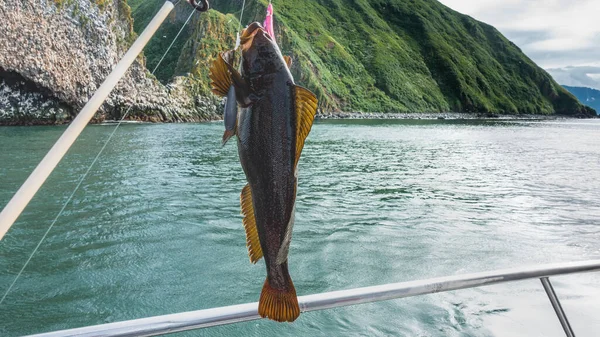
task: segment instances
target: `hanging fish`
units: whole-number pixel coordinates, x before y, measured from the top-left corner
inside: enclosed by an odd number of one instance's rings
[[[248,182],[241,192],[241,205],[250,261],[255,264],[264,255],[267,275],[259,301],[259,315],[278,321],[294,321],[300,313],[296,292],[288,270],[288,253],[292,235],[297,187],[298,162],[306,139],[311,129],[317,109],[317,99],[312,92],[295,84],[289,69],[292,59],[283,57],[272,36],[256,21],[243,31],[240,39],[242,52],[241,65],[239,72],[220,55],[211,67],[212,91],[222,97],[229,94],[231,85],[235,88],[236,101],[240,108],[237,118],[236,132],[240,160]]]

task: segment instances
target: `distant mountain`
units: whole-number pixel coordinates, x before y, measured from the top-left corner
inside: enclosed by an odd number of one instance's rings
[[[590,88],[582,87],[573,87],[564,85],[562,86],[579,99],[580,102],[596,110],[597,113],[600,114],[600,90]]]

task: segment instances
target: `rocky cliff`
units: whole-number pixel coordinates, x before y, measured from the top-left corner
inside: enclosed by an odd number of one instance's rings
[[[130,9],[125,0],[44,0],[35,2],[16,0],[0,1],[0,93],[0,124],[58,123],[69,121],[84,105],[135,39]],[[131,119],[154,121],[198,121],[217,118],[216,111],[218,101],[213,98],[200,98],[190,94],[190,85],[185,78],[175,78],[168,87],[162,84],[147,71],[143,58],[139,57],[95,117],[95,121],[120,118],[126,109],[131,107]]]

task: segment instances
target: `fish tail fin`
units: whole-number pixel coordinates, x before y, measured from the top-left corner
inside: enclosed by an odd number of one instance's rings
[[[261,294],[259,302],[259,307],[258,311],[261,317],[280,322],[292,322],[300,316],[300,310],[295,289],[289,274],[286,273],[288,280],[288,286],[286,290],[277,289],[269,284],[268,277],[265,281]]]

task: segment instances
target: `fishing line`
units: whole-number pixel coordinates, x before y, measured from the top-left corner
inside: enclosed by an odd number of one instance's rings
[[[130,105],[111,133],[94,159],[86,171],[79,180],[75,188],[41,239],[21,269],[13,281],[0,300],[0,305],[1,305],[14,286],[33,257],[43,242],[74,196],[93,167],[97,162],[111,140],[122,123],[128,115],[132,108],[132,105]],[[194,6],[193,10],[179,31],[173,39],[173,40],[151,73],[153,76],[170,50],[193,16],[196,10],[197,6]],[[134,102],[139,95],[139,91],[134,98]]]
[[[240,19],[238,29],[238,31],[242,29],[241,28],[243,16],[245,9],[245,2],[247,1],[243,0],[242,9],[241,8]]]
[[[237,50],[239,47],[241,42],[240,35],[240,31],[242,26],[242,22],[243,16],[245,9],[245,4],[246,0],[243,0],[242,8],[241,10],[239,23],[237,32],[236,45],[234,49]]]

